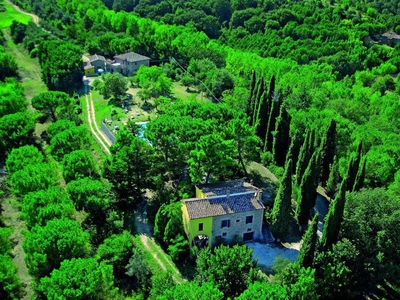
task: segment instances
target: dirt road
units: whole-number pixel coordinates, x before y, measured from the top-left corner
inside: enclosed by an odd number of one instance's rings
[[[6,0],[4,1],[8,3],[12,6],[19,12],[23,14],[27,15],[31,17],[33,22],[38,26],[39,26],[39,20],[40,20],[38,16],[34,14],[26,12],[27,11],[24,11],[16,5],[12,3],[8,0]]]
[[[187,280],[182,278],[182,276],[176,266],[155,241],[152,232],[152,228],[148,222],[147,215],[147,202],[143,199],[134,214],[134,217],[136,230],[140,237],[142,243],[146,249],[146,250],[150,252],[155,260],[160,266],[162,270],[167,271],[167,267],[173,270],[172,276],[176,283],[182,283]]]

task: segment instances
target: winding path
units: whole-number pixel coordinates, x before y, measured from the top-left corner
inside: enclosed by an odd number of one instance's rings
[[[172,277],[176,283],[182,283],[187,280],[183,279],[181,274],[169,257],[165,253],[161,247],[155,242],[150,224],[148,223],[147,214],[147,202],[143,199],[134,214],[134,217],[136,230],[145,249],[150,252],[155,260],[159,265],[163,271],[167,271],[167,264],[170,270],[171,268],[173,271]]]
[[[6,2],[12,6],[19,12],[23,14],[27,15],[31,17],[33,22],[39,27],[39,20],[40,20],[38,16],[34,14],[30,13],[27,12],[22,10],[21,8],[14,4],[9,0],[5,0],[5,2]]]

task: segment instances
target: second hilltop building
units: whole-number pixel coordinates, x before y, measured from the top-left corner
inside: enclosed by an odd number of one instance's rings
[[[244,241],[253,241],[262,239],[262,228],[264,212],[265,208],[261,201],[262,191],[258,188],[249,183],[245,182],[244,179],[234,180],[234,181],[196,186],[196,198],[182,200],[183,220],[184,228],[189,240],[191,246],[197,246],[200,248],[214,245],[219,236],[229,243],[238,237]]]

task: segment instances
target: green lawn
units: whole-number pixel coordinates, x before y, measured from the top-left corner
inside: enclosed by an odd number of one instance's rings
[[[26,98],[30,101],[34,96],[42,92],[48,90],[46,86],[41,80],[41,75],[40,66],[38,60],[31,58],[28,51],[20,44],[16,45],[12,40],[10,36],[10,32],[8,28],[3,30],[4,34],[7,40],[6,46],[5,47],[6,53],[15,57],[18,67],[18,73],[21,79],[21,84],[24,89]]]
[[[33,19],[29,16],[24,14],[22,14],[16,10],[10,4],[3,1],[0,2],[2,4],[3,4],[6,10],[5,12],[0,12],[0,29],[10,27],[13,21],[15,20],[25,24],[27,24]]]

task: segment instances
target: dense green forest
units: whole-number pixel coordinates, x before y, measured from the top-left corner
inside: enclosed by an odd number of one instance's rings
[[[44,0],[14,0],[16,5],[41,17],[39,25],[15,22],[1,34],[0,59],[0,156],[8,172],[6,184],[2,182],[3,198],[12,197],[26,227],[22,246],[36,299],[238,299],[271,298],[276,299],[397,298],[400,291],[399,231],[400,197],[400,80],[400,42],[384,40],[384,33],[400,34],[400,1],[316,0],[271,1],[267,0],[168,1],[164,0]],[[190,248],[183,229],[180,199],[194,197],[193,185],[250,176],[247,165],[255,161],[269,168],[279,179],[279,185],[270,187],[274,202],[267,206],[265,218],[278,242],[287,240],[290,224],[296,223],[303,238],[298,260],[294,263],[277,260],[269,277],[259,269],[250,249],[243,245],[224,245],[197,253]],[[132,122],[120,130],[108,156],[101,154],[83,121],[82,98],[78,100],[83,72],[82,53],[99,54],[109,58],[129,50],[151,57],[152,68],[140,68],[134,78],[108,75],[93,85],[111,103],[118,104],[129,83],[141,88],[139,98],[157,112],[157,118],[148,123],[143,139],[138,137],[139,128]],[[156,271],[146,258],[147,253],[135,231],[131,216],[142,204],[144,194],[149,192],[146,215],[154,225],[154,237],[183,273],[189,268],[193,271],[182,284],[169,272]],[[8,32],[14,43],[23,45],[41,66],[41,77],[48,90],[27,99],[19,81],[16,58],[4,51]],[[0,297],[6,299],[22,298],[22,286],[12,259],[10,236],[12,230],[0,221]],[[313,212],[318,186],[332,199],[320,238],[318,234],[318,215]],[[187,90],[200,92],[207,99],[186,101],[171,96],[172,82],[180,82]],[[45,119],[50,123],[43,136],[36,135],[37,127]]]

